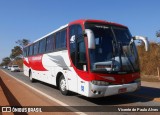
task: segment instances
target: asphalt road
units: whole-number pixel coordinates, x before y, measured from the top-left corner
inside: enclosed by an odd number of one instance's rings
[[[156,88],[144,86],[141,87],[141,89],[135,92],[131,93],[117,95],[100,98],[88,98],[75,93],[71,93],[69,96],[65,96],[61,94],[59,90],[55,87],[39,81],[37,81],[33,83],[31,83],[28,77],[24,76],[23,72],[10,72],[10,71],[6,69],[2,69],[6,72],[10,74],[23,82],[52,97],[70,106],[79,106],[83,107],[90,106],[117,106],[121,107],[126,106],[159,106],[160,108],[160,88]]]

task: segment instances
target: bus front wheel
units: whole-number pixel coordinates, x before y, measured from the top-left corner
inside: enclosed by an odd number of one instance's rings
[[[61,92],[63,95],[67,95],[69,91],[66,89],[66,81],[63,75],[61,75],[59,81],[59,88]]]

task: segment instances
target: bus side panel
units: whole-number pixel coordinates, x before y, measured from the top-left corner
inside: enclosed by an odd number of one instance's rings
[[[78,85],[77,82],[78,76],[74,70],[73,67],[70,67],[68,71],[67,72],[66,77],[68,82],[68,86],[69,90],[74,92],[78,93],[77,89]]]
[[[88,97],[89,93],[89,81],[84,81],[86,80],[81,79],[81,77],[78,77],[78,93],[80,94]]]
[[[25,76],[29,77],[29,67],[27,67],[24,63],[23,66],[23,72]]]
[[[77,92],[77,75],[72,67],[70,67],[70,62],[67,50],[62,50],[64,51],[59,51],[47,54],[44,55],[42,59],[42,63],[44,66],[48,71],[48,76],[51,78],[48,78],[48,79],[50,83],[51,84],[56,85],[56,81],[58,73],[62,73],[64,76],[66,80],[67,85],[67,89],[74,92]]]

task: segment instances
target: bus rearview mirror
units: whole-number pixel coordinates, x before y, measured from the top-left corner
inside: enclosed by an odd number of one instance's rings
[[[93,31],[89,29],[85,29],[85,33],[87,34],[88,42],[88,49],[95,49],[95,39]]]
[[[149,51],[149,42],[147,38],[142,36],[135,36],[134,35],[133,40],[140,40],[144,42],[145,46],[145,50],[148,51]]]

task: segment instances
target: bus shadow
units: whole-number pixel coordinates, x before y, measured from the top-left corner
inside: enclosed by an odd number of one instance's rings
[[[38,80],[35,80],[34,83],[38,83],[43,85],[54,89],[59,90],[57,86],[52,85]]]
[[[130,93],[116,95],[104,97],[98,98],[89,98],[82,96],[78,95],[78,97],[85,100],[93,103],[99,105],[114,105],[129,104],[139,102],[147,102],[152,101],[156,98],[160,98],[160,89],[158,88],[146,87],[142,86],[141,89],[138,90],[138,91]]]
[[[104,97],[98,98],[92,98],[86,97],[76,93],[72,92],[71,92],[66,96],[70,97],[74,96],[87,101],[93,103],[97,105],[114,105],[129,104],[139,102],[147,102],[152,101],[156,98],[160,98],[160,88],[156,88],[150,87],[141,86],[141,87],[138,91],[130,93],[116,95]],[[54,89],[57,91],[55,92],[60,92],[58,88],[58,87],[39,81],[35,81],[37,82],[44,85]]]
[[[12,106],[17,106],[22,108],[22,106],[20,102],[19,102],[17,98],[16,100],[16,98],[10,90],[2,79],[0,75],[0,86],[2,89],[2,90],[4,94],[6,96],[2,98],[6,98],[9,104],[9,105],[8,104],[6,105],[6,104],[5,102],[4,104],[2,100],[2,103],[1,102],[0,105],[1,106]],[[25,115],[29,115],[25,112],[21,113],[21,114]],[[18,113],[17,112],[13,112],[14,115],[18,115]],[[2,104],[3,104],[5,105],[1,105]]]
[[[44,82],[37,80],[35,80],[34,83],[37,83],[42,85],[46,87],[53,88],[55,90],[57,91],[55,92],[60,92],[59,88],[58,87]],[[65,96],[78,96],[79,94],[69,91],[69,94]]]
[[[8,88],[0,76],[0,85],[2,89],[3,93],[4,92],[6,99],[7,99],[10,106],[20,106],[21,108],[21,105],[14,95],[12,93]]]
[[[160,88],[155,88],[151,87],[141,86],[141,89],[135,92],[131,93],[131,94],[140,96],[141,97],[148,98],[154,100],[155,98],[159,98],[160,100]]]

